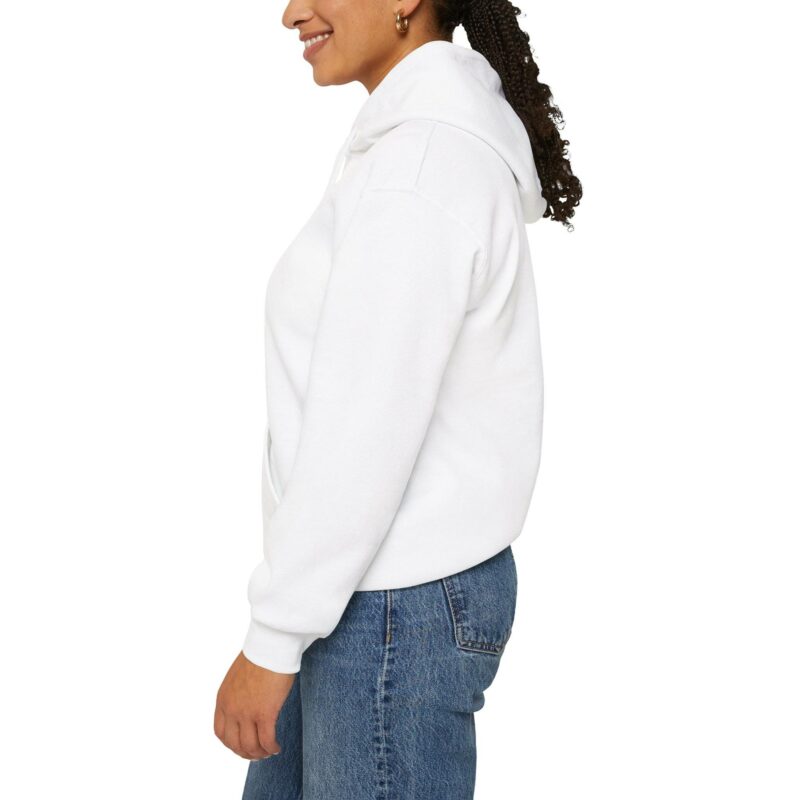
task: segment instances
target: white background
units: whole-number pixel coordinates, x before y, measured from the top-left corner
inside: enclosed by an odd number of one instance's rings
[[[215,693],[247,630],[246,580],[261,556],[260,465],[264,421],[263,294],[271,266],[313,209],[351,122],[367,95],[363,86],[317,87],[296,36],[281,26],[282,2],[4,2],[0,27],[0,360],[1,600],[3,648],[0,794],[10,798],[239,798],[247,765],[212,734]],[[539,296],[545,377],[545,431],[541,469],[525,531],[514,545],[521,582],[515,631],[478,721],[478,798],[664,800],[796,800],[800,795],[800,644],[799,639],[800,331],[797,229],[794,29],[773,3],[578,3],[521,3],[537,61],[564,115],[573,168],[585,186],[572,233],[545,219],[528,228]]]

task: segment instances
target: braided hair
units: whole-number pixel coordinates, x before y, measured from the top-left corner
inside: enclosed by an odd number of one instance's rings
[[[451,42],[455,27],[462,25],[472,48],[484,55],[500,76],[505,96],[524,124],[531,142],[532,151],[547,207],[543,215],[563,224],[571,231],[573,227],[570,220],[582,196],[582,185],[572,172],[567,150],[568,140],[562,140],[559,131],[563,126],[561,111],[554,103],[549,86],[539,81],[539,69],[531,51],[529,34],[520,28],[516,17],[522,12],[509,0],[431,0],[433,15],[441,36]]]

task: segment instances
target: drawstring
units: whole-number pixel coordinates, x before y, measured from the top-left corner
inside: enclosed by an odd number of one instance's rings
[[[334,174],[331,182],[335,184],[340,180],[346,166],[349,156],[349,148],[356,137],[358,133],[357,129],[353,129],[346,140],[339,152],[334,170]]]
[[[334,183],[338,182],[344,170],[347,160],[347,154],[345,153],[340,157],[339,162],[339,167],[337,171],[335,176]]]

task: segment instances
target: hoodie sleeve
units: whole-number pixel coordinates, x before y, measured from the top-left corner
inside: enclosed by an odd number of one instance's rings
[[[299,672],[302,653],[315,639],[330,635],[392,524],[431,419],[443,374],[469,305],[473,272],[481,267],[485,252],[470,229],[439,205],[414,189],[367,188],[362,194],[334,253],[312,353],[300,436],[294,463],[265,535],[263,560],[251,574],[247,590],[252,615],[242,652],[253,663],[284,674]]]

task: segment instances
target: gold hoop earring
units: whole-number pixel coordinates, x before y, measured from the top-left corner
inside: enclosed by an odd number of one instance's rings
[[[402,34],[404,34],[408,31],[409,23],[408,17],[402,17],[402,10],[395,13],[395,22],[397,30]]]

